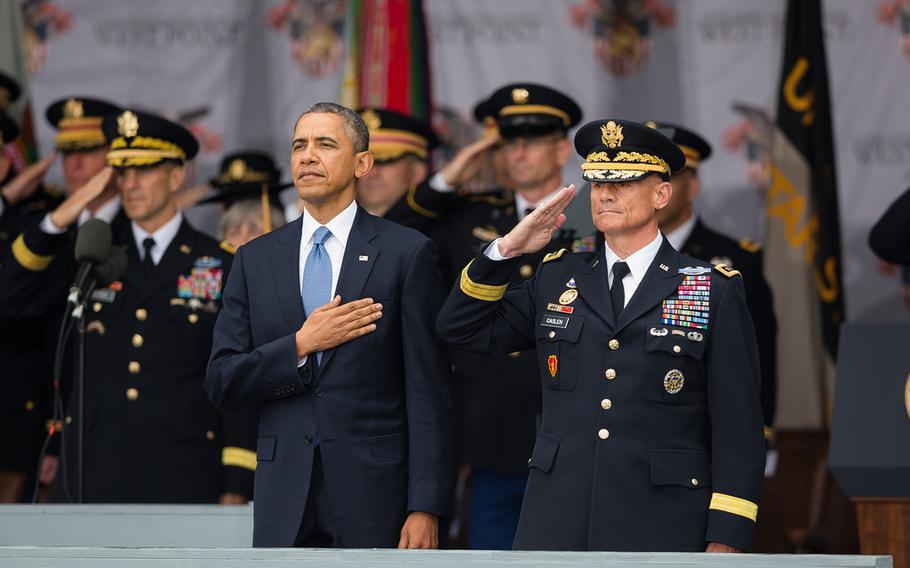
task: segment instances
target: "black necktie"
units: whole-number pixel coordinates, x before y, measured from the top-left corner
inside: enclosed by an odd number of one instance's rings
[[[624,307],[624,287],[622,281],[624,277],[631,272],[626,262],[615,262],[612,269],[613,278],[613,282],[610,289],[611,301],[615,320],[617,321]]]
[[[146,276],[150,275],[154,269],[155,265],[152,258],[151,252],[155,244],[155,240],[149,236],[148,238],[144,239],[142,244],[144,249],[143,266]]]

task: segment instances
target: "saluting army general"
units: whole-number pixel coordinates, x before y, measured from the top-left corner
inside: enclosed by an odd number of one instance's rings
[[[121,279],[91,295],[85,318],[85,502],[184,503],[197,502],[246,503],[252,495],[252,478],[255,467],[255,414],[217,412],[204,394],[202,383],[224,283],[232,258],[230,250],[189,226],[176,206],[175,193],[184,181],[185,165],[198,152],[198,143],[186,128],[159,117],[129,110],[106,116],[101,127],[110,146],[106,163],[116,169],[115,184],[129,222],[113,226],[113,245],[125,248],[129,267]],[[52,232],[57,225],[52,214],[49,222],[35,226],[19,237],[15,262],[4,267],[4,281],[16,285],[3,291],[12,295],[11,301],[34,307],[64,302],[75,268],[62,228]],[[68,412],[64,429],[67,468],[62,468],[55,487],[58,497],[75,498],[75,434],[78,417]],[[82,207],[104,191],[113,173],[108,167],[77,192]],[[80,214],[73,206],[68,209],[66,226]]]
[[[739,273],[721,265],[715,267],[676,252],[659,232],[656,214],[671,198],[670,174],[682,169],[686,160],[677,145],[654,129],[626,120],[599,120],[583,126],[575,137],[575,148],[584,159],[583,177],[592,183],[591,206],[594,223],[605,236],[604,251],[574,254],[561,251],[546,256],[533,279],[507,292],[508,282],[524,256],[544,247],[566,219],[563,211],[574,196],[574,186],[566,187],[467,264],[440,313],[437,326],[444,339],[465,348],[497,354],[536,346],[543,401],[542,421],[529,463],[530,473],[515,544],[516,549],[734,552],[750,549],[762,479],[764,456],[757,347]]]

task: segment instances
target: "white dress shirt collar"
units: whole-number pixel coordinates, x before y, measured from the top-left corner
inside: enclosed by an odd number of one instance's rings
[[[144,259],[145,250],[142,242],[147,238],[152,237],[155,241],[155,246],[151,249],[152,259],[155,265],[159,264],[167,249],[179,231],[183,218],[182,213],[178,210],[174,217],[172,218],[153,233],[149,233],[144,230],[134,221],[130,222],[140,261]]]
[[[688,219],[674,230],[666,234],[667,239],[676,251],[681,251],[692,232],[697,221],[697,215],[690,215],[689,219]]]
[[[621,261],[625,261],[629,267],[630,271],[630,277],[633,278],[636,288],[642,281],[648,269],[659,251],[663,238],[659,231],[652,242],[635,252],[625,259],[621,259],[615,252],[610,249],[609,245],[605,241],[605,251],[609,282],[611,286],[613,277],[612,270],[614,263]],[[630,299],[632,294],[627,294],[626,300]]]
[[[345,247],[357,213],[357,204],[353,200],[350,205],[325,224],[331,233],[332,237],[336,238],[341,244],[343,249]],[[304,209],[302,216],[302,225],[301,244],[302,248],[311,243],[315,231],[322,225],[317,221]]]
[[[93,213],[89,212],[88,209],[84,209],[80,214],[78,218],[78,226],[82,226],[87,220],[94,218],[100,219],[111,224],[119,212],[121,204],[121,199],[119,195],[115,195],[103,204]]]

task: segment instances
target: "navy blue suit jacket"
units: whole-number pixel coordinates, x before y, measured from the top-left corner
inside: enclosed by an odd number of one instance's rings
[[[345,250],[336,293],[346,302],[369,296],[384,306],[375,331],[325,352],[317,372],[309,364],[298,369],[294,334],[305,320],[299,289],[301,218],[238,249],[224,295],[224,305],[215,327],[213,349],[204,385],[216,407],[232,407],[258,403],[261,410],[254,495],[254,546],[279,547],[293,545],[305,507],[316,446],[320,447],[330,501],[339,538],[345,547],[395,547],[406,515],[413,510],[448,515],[454,466],[451,376],[444,349],[435,332],[435,319],[445,295],[433,243],[418,232],[372,216],[359,207]]]

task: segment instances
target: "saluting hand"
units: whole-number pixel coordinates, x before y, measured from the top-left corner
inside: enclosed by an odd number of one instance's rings
[[[348,341],[375,331],[376,327],[375,321],[381,317],[382,306],[368,298],[341,304],[341,297],[336,295],[332,301],[314,310],[296,333],[296,348],[298,361],[309,354],[333,348]]]
[[[506,258],[539,251],[550,243],[553,233],[565,222],[566,218],[564,211],[571,202],[575,195],[575,185],[568,185],[560,190],[553,198],[539,206],[522,220],[498,242],[500,254]]]
[[[56,156],[53,152],[50,155],[26,168],[0,189],[3,197],[10,205],[14,205],[34,194],[40,182],[52,164]]]
[[[53,224],[60,229],[64,229],[76,221],[81,213],[91,201],[103,193],[112,181],[113,168],[105,167],[90,180],[66,199],[60,206],[51,213],[50,219]]]
[[[446,165],[439,171],[443,179],[449,186],[458,186],[476,176],[482,164],[481,157],[502,139],[490,136],[482,138],[460,149]]]

